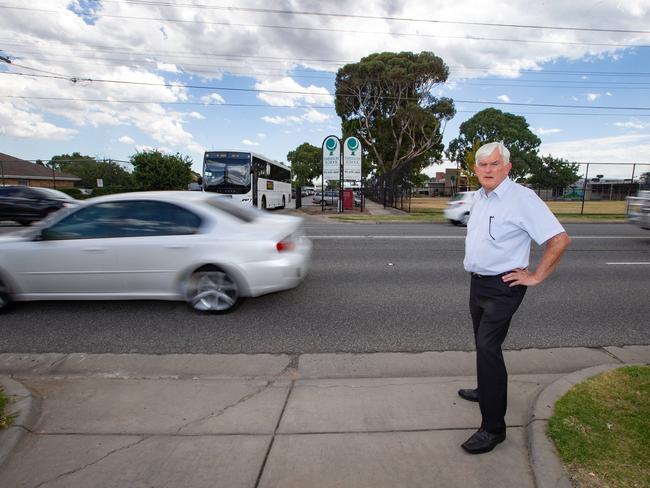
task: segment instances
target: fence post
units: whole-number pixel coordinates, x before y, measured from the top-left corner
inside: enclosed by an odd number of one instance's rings
[[[583,215],[584,209],[584,205],[586,194],[586,189],[588,176],[589,166],[590,163],[585,163],[587,164],[585,176],[585,179],[583,187],[583,193],[581,211],[581,215]]]

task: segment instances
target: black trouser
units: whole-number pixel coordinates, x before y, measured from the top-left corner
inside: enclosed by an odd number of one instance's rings
[[[501,279],[503,275],[493,276],[479,276],[472,274],[470,293],[470,311],[472,318],[475,337],[479,399],[482,421],[481,427],[491,433],[500,433],[506,430],[505,417],[507,406],[507,386],[508,378],[501,347],[506,337],[512,317],[523,300],[527,287],[519,285],[511,287]]]

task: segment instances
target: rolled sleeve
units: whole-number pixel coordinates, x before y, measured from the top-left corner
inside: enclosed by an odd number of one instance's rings
[[[566,231],[546,204],[535,194],[531,192],[527,197],[527,202],[520,207],[521,215],[521,226],[538,245],[541,245],[551,238]]]

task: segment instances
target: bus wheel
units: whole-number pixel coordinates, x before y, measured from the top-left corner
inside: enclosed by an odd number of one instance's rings
[[[261,204],[261,208],[264,209],[268,208],[267,207],[266,203],[266,199],[264,195],[262,198]]]

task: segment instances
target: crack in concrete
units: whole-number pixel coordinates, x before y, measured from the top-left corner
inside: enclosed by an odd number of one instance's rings
[[[78,468],[65,472],[58,475],[53,479],[47,480],[40,483],[33,488],[40,488],[48,484],[59,480],[63,478],[74,474],[82,471],[89,467],[94,465],[102,461],[112,455],[118,452],[129,449],[147,440],[153,436],[147,436],[131,444],[114,449],[98,459],[92,462],[86,464]]]
[[[216,412],[212,412],[198,419],[193,420],[181,426],[177,429],[176,434],[180,434],[183,430],[194,424],[204,421],[210,418],[214,418],[218,417],[222,415],[227,411],[243,403],[260,394],[272,386],[276,381],[271,381],[260,387],[231,404],[226,406],[220,410]]]
[[[607,350],[606,347],[600,347],[599,349],[601,350],[606,354],[613,358],[617,361],[622,364],[625,364],[625,362],[613,353]]]

